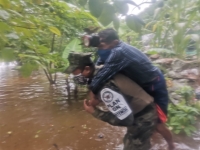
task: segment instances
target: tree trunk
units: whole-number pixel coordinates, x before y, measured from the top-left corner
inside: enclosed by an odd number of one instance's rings
[[[68,87],[66,87],[68,94],[68,99],[72,98],[71,97],[70,92],[70,86],[68,76],[66,80],[66,86]]]
[[[78,98],[78,87],[79,86],[75,85],[74,95],[74,99],[77,100]]]
[[[47,70],[43,69],[44,72],[48,80],[51,85],[54,84],[55,84],[55,80],[53,80],[51,74],[50,73],[48,74]]]

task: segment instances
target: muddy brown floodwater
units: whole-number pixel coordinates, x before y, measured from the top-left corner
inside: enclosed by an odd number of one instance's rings
[[[60,74],[58,77],[58,82],[56,86],[50,86],[45,76],[41,74],[35,75],[29,78],[24,78],[20,77],[17,71],[11,69],[11,67],[0,67],[0,150],[122,150],[122,138],[126,130],[125,128],[115,127],[109,125],[94,118],[83,110],[82,100],[68,100],[64,76]],[[200,132],[199,130],[191,137],[179,136],[175,136],[177,148],[181,150],[199,150],[200,144]],[[154,134],[152,140],[152,150],[167,150],[166,142],[157,134]],[[78,93],[83,95],[85,93]]]

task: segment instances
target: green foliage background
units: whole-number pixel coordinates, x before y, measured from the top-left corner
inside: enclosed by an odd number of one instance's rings
[[[61,71],[66,68],[67,64],[66,57],[64,53],[63,55],[63,50],[67,43],[80,34],[86,26],[97,26],[98,24],[97,20],[89,13],[71,4],[67,3],[63,1],[51,0],[47,1],[33,0],[16,0],[12,1],[6,0],[0,0],[0,59],[6,61],[10,61],[17,60],[22,66],[20,70],[22,75],[26,76],[30,75],[32,71],[38,69],[38,66],[42,68],[49,79],[50,83],[55,83],[56,75],[52,78],[52,74]]]

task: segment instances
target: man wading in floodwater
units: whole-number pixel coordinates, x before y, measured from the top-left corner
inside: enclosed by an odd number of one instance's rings
[[[112,78],[116,73],[120,73],[126,76],[136,83],[141,87],[150,95],[154,98],[154,102],[156,103],[157,110],[159,118],[158,120],[157,131],[164,137],[168,144],[170,150],[174,150],[174,145],[172,135],[170,130],[166,126],[167,116],[168,100],[169,102],[168,92],[166,86],[165,78],[159,69],[152,65],[150,61],[147,56],[145,56],[142,52],[135,48],[119,40],[118,35],[116,31],[110,28],[111,29],[106,29],[99,32],[98,35],[92,36],[85,36],[84,41],[85,46],[92,46],[98,48],[99,59],[96,65],[105,64],[98,72],[95,76],[90,84],[91,96],[92,94],[95,101],[95,96],[108,80]]]
[[[134,82],[125,76],[121,74],[117,74],[107,82],[104,85],[97,93],[97,100],[84,101],[84,107],[87,112],[91,114],[95,117],[112,125],[119,126],[123,126],[127,127],[127,132],[123,140],[124,144],[124,150],[149,150],[151,146],[150,143],[150,138],[156,127],[158,117],[157,116],[156,108],[152,97],[148,95],[145,91]],[[89,83],[98,71],[98,68],[96,68],[90,58],[91,54],[75,53],[70,53],[68,58],[70,65],[68,69],[67,67],[66,73],[73,73],[75,81],[80,84]],[[102,102],[106,107],[106,109],[99,106]]]

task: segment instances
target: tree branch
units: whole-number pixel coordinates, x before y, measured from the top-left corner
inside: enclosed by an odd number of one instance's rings
[[[146,3],[156,3],[154,2],[144,2],[142,3],[141,3],[137,6],[140,6]]]
[[[62,34],[60,41],[59,52],[61,50],[62,46],[63,39],[63,35]]]
[[[50,50],[51,54],[54,50],[54,45],[55,41],[54,43],[55,39],[55,34],[53,34],[51,45],[51,52]]]
[[[154,2],[143,2],[139,4],[138,3],[137,7],[134,7],[132,11],[136,10],[134,9],[136,8],[140,8],[141,5],[148,3],[156,3]]]
[[[54,50],[54,44],[55,38],[55,34],[53,34],[51,45],[51,49],[50,53],[52,53]],[[51,60],[49,66],[51,70],[52,67],[52,62]],[[50,75],[50,77],[53,81],[52,75],[53,74],[49,73]]]
[[[50,83],[51,81],[51,80],[46,70],[44,69],[43,69],[45,73],[45,74],[47,77],[49,81]]]
[[[57,73],[55,73],[54,76],[54,82],[56,82],[57,77]]]

